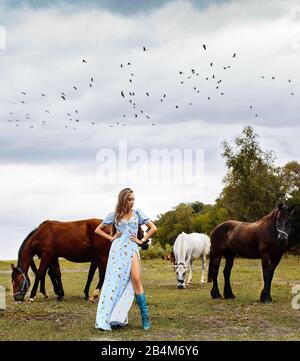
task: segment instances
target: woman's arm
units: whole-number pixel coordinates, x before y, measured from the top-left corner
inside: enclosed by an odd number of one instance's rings
[[[102,221],[101,224],[97,226],[97,227],[94,232],[99,235],[104,237],[104,238],[108,239],[112,242],[113,241],[117,238],[120,237],[121,233],[122,232],[118,232],[113,236],[111,236],[102,230],[103,227],[105,227],[105,225]]]
[[[146,242],[149,238],[151,238],[152,235],[157,232],[157,228],[154,224],[154,223],[150,221],[145,224],[149,227],[147,228],[149,228],[146,234],[147,235],[143,237],[141,241],[142,241],[142,243]]]
[[[150,221],[145,224],[149,227],[147,228],[149,228],[147,233],[140,241],[137,237],[133,236],[130,237],[131,239],[140,245],[144,244],[157,230],[157,228],[154,224],[154,223]]]

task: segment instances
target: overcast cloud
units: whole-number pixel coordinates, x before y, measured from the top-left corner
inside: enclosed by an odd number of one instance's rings
[[[5,49],[0,49],[0,171],[1,176],[0,199],[0,259],[16,258],[19,246],[28,233],[45,219],[73,220],[94,217],[103,217],[114,208],[118,193],[123,187],[132,186],[136,195],[136,208],[140,208],[153,219],[181,202],[199,201],[213,203],[222,190],[222,180],[226,171],[221,154],[221,141],[234,139],[246,125],[253,125],[265,149],[272,149],[277,155],[276,163],[281,166],[290,160],[299,160],[299,103],[300,1],[115,1],[92,2],[0,1],[0,23],[5,31]],[[105,148],[112,148],[117,155],[119,141],[127,141],[128,151],[142,147],[150,157],[151,149],[202,149],[204,153],[204,184],[151,184],[146,175],[143,182],[121,182],[114,184],[103,184],[105,180],[99,178],[99,162],[96,157]],[[147,173],[149,162],[145,162],[143,170]],[[134,110],[129,99],[137,104]],[[65,102],[61,97],[63,91],[66,98]]]

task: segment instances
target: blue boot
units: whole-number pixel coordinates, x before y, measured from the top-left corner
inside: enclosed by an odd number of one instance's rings
[[[142,326],[144,330],[148,330],[150,327],[149,313],[146,301],[145,293],[141,294],[137,294],[135,295],[137,303],[139,307],[141,314],[142,322]]]

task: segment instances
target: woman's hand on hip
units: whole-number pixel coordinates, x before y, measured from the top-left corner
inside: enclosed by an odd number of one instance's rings
[[[123,232],[118,231],[111,239],[111,243],[112,242],[117,238],[121,237],[122,233]]]
[[[137,236],[132,235],[131,234],[130,239],[135,242],[139,245],[143,244],[143,242],[136,237]]]

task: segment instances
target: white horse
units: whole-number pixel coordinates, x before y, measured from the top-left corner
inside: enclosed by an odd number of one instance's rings
[[[206,257],[210,251],[210,238],[206,234],[194,233],[188,234],[184,232],[178,235],[175,241],[173,248],[175,259],[174,269],[177,275],[177,288],[186,288],[185,279],[185,275],[187,270],[189,269],[189,275],[188,279],[187,284],[191,284],[192,280],[192,275],[193,261],[198,258],[202,257],[202,265],[201,284],[203,285],[205,281],[205,276],[204,276],[206,265]]]

